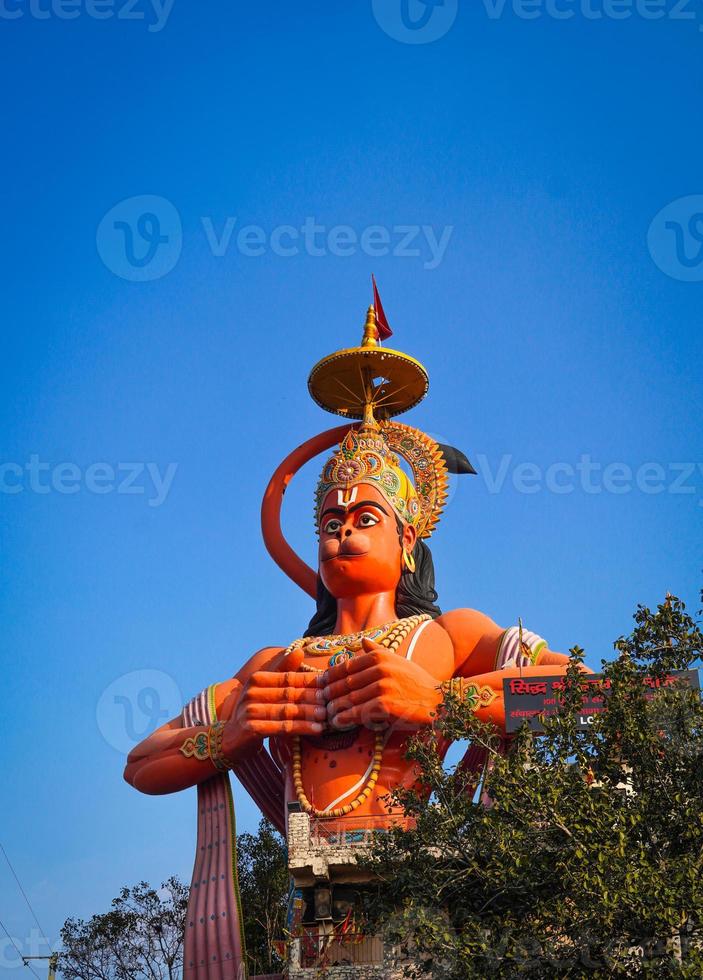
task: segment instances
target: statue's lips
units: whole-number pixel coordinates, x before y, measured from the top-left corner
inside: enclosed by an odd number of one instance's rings
[[[328,558],[322,560],[322,562],[328,562],[336,560],[343,560],[348,559],[365,557],[368,553],[368,550],[360,553],[356,552],[341,552]]]

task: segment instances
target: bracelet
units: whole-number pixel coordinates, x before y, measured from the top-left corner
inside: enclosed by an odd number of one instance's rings
[[[180,751],[187,759],[192,757],[202,761],[210,760],[208,732],[200,732],[194,737],[188,737],[180,747]]]
[[[234,767],[223,754],[222,744],[224,729],[224,723],[216,722],[205,731],[199,732],[196,736],[187,738],[180,748],[180,752],[187,758],[195,758],[199,761],[211,761],[217,770],[225,772]]]
[[[216,768],[221,771],[226,772],[234,767],[226,758],[223,751],[222,744],[225,726],[223,722],[216,722],[208,729],[209,743],[209,752],[211,760]]]
[[[479,686],[462,677],[454,677],[440,685],[442,691],[459,700],[465,701],[474,712],[481,708],[489,706],[499,695],[488,685]]]

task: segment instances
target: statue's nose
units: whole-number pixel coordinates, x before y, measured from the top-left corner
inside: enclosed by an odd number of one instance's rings
[[[352,529],[351,528],[347,528],[344,533],[345,535],[345,537],[349,537],[352,533]]]

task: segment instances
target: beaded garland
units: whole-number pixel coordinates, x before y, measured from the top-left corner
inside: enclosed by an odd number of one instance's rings
[[[417,626],[431,618],[427,613],[410,617],[378,627],[351,634],[344,634],[328,637],[299,638],[287,648],[286,654],[302,647],[306,654],[333,652],[328,663],[333,667],[351,657],[362,648],[363,639],[367,638],[375,640],[391,652],[395,652],[404,640]],[[340,807],[320,810],[310,803],[305,793],[302,778],[302,752],[300,736],[293,736],[293,780],[298,801],[304,811],[318,818],[337,818],[345,816],[356,810],[368,799],[376,784],[381,770],[384,744],[384,733],[378,732],[375,737],[372,764],[368,779],[360,792],[351,802]],[[302,663],[301,670],[320,672],[318,668]]]

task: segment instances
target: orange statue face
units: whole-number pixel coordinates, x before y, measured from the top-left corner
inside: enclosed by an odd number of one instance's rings
[[[338,599],[373,593],[394,591],[399,583],[402,567],[402,549],[412,552],[416,539],[416,531],[412,526],[404,525],[400,533],[393,508],[373,484],[360,482],[347,490],[332,489],[325,498],[320,513],[319,570],[324,585],[333,596]]]

